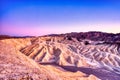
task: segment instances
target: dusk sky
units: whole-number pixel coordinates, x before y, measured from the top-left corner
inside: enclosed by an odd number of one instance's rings
[[[80,32],[95,31],[110,32],[115,33],[119,33],[120,31],[120,0],[0,0],[0,34],[10,35],[21,36],[25,36],[32,35],[30,36],[36,35],[34,36],[49,34],[63,33],[74,32]]]

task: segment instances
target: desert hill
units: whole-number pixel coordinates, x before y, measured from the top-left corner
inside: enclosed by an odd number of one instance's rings
[[[1,61],[0,65],[1,65],[0,69],[5,69],[4,73],[0,73],[1,79],[5,79],[7,80],[11,79],[18,80],[23,78],[23,80],[31,80],[27,78],[30,78],[34,80],[55,80],[53,79],[62,80],[119,80],[120,78],[120,34],[105,33],[99,32],[88,32],[84,33],[70,33],[57,35],[53,35],[55,34],[45,36],[33,37],[10,37],[8,38],[1,36],[0,45],[0,53]],[[11,66],[11,64],[13,65],[15,66]]]
[[[74,32],[63,34],[52,34],[48,36],[64,36],[65,38],[65,36],[69,38],[69,39],[72,38],[76,38],[77,40],[86,39],[92,40],[95,41],[101,41],[114,42],[120,41],[120,33],[115,34],[113,33],[97,32],[98,31],[92,31],[88,32],[78,32],[80,33]]]

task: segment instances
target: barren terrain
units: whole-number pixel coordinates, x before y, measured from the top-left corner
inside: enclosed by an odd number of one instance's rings
[[[104,37],[102,33],[98,33],[94,32],[95,33],[87,33],[89,34],[83,33],[79,34],[75,33],[58,35],[53,35],[37,37],[24,37],[18,38],[12,37],[6,38],[8,37],[0,38],[0,80],[120,80],[120,39],[118,33],[117,35],[104,33]],[[83,34],[82,35],[82,36],[79,35]],[[102,38],[100,37],[103,36]]]

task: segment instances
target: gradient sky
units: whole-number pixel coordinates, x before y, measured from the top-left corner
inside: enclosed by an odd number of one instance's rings
[[[120,0],[0,0],[0,34],[15,35],[25,36],[28,35],[40,35],[58,33],[78,32],[94,31],[111,32],[115,33],[119,33],[120,31]]]

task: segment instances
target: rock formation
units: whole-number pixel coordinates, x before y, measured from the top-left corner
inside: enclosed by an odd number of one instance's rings
[[[119,41],[120,39],[118,34],[110,34],[98,32],[89,32],[87,33],[72,33],[57,35],[53,35],[37,37],[15,38],[16,37],[8,38],[10,39],[6,38],[0,40],[0,71],[1,69],[0,76],[0,80],[4,79],[8,80],[12,79],[17,80],[55,80],[53,79],[62,80],[119,80],[120,78],[120,45]],[[111,36],[111,38],[109,37],[107,36]],[[83,35],[82,36],[82,37],[79,36]]]

